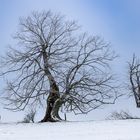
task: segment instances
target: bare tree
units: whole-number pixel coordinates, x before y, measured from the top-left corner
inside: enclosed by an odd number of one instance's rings
[[[133,95],[134,95],[137,108],[138,107],[140,107],[140,62],[134,54],[133,57],[131,64],[130,62],[129,65],[129,74],[130,86],[130,90]]]
[[[59,110],[62,106],[66,111],[71,111],[77,114],[82,113],[86,113],[101,106],[101,105],[114,103],[114,101],[117,97],[117,93],[115,87],[113,83],[114,80],[110,72],[109,62],[113,60],[115,57],[114,53],[110,49],[110,45],[98,36],[90,36],[86,33],[79,34],[78,32],[80,28],[75,21],[66,21],[64,17],[58,14],[54,14],[50,12],[33,12],[31,16],[24,18],[20,19],[20,27],[15,37],[18,41],[18,45],[16,49],[10,48],[9,52],[3,58],[1,63],[3,68],[5,68],[1,75],[6,75],[11,73],[15,73],[12,77],[7,83],[6,97],[5,98],[9,101],[10,109],[17,110],[22,110],[26,108],[26,106],[40,103],[43,104],[44,100],[47,101],[46,112],[44,117],[41,122],[53,121],[57,121],[61,120],[59,114]]]

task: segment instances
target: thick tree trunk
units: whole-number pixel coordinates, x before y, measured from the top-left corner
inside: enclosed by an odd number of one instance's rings
[[[59,115],[59,108],[60,108],[62,104],[61,104],[58,102],[59,98],[60,97],[56,97],[52,96],[54,97],[48,97],[47,101],[47,105],[46,112],[44,118],[40,121],[43,122],[55,122],[61,120],[60,116]]]
[[[49,75],[48,73],[48,78],[50,82],[50,93],[47,99],[47,103],[46,112],[44,118],[40,121],[43,122],[55,122],[59,120],[61,120],[61,118],[60,118],[58,113],[59,111],[59,109],[57,109],[58,112],[56,114],[56,110],[55,113],[54,114],[55,106],[56,108],[58,103],[58,99],[60,99],[59,88],[56,83],[56,82],[50,72],[48,70]],[[57,118],[59,119],[56,119]]]
[[[39,122],[55,122],[59,120],[61,120],[61,119],[58,113],[59,111],[59,109],[61,105],[59,100],[60,98],[59,92],[59,88],[54,78],[49,69],[48,59],[47,59],[48,57],[46,52],[44,48],[43,49],[44,68],[44,71],[46,75],[48,78],[50,86],[50,91],[49,95],[47,99],[47,103],[46,112],[44,118]]]
[[[53,120],[57,121],[61,121],[62,120],[59,115],[59,110],[63,103],[64,102],[60,99],[62,98],[58,98],[55,102],[53,108],[52,109],[51,116],[53,119]]]

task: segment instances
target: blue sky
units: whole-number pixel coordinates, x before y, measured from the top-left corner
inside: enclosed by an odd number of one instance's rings
[[[77,20],[82,27],[83,31],[86,31],[94,35],[99,35],[112,44],[112,47],[120,57],[116,61],[113,66],[118,74],[123,74],[119,77],[125,77],[127,70],[126,62],[131,59],[134,52],[139,56],[140,50],[140,0],[0,0],[0,48],[1,50],[0,54],[4,54],[7,48],[7,44],[11,44],[13,47],[15,43],[11,36],[16,32],[19,18],[20,17],[29,15],[34,9],[39,11],[44,10],[51,10],[55,12],[59,12],[65,15],[69,19],[73,19]],[[118,102],[118,104],[105,110],[107,112],[99,110],[96,114],[100,114],[100,112],[104,112],[104,114],[108,114],[108,113],[116,108],[120,109],[122,106],[122,109],[127,109],[131,112],[132,108],[135,113],[140,112],[137,108],[136,110],[134,103],[129,99]],[[4,115],[8,112],[1,108],[0,113]],[[14,117],[10,120],[15,120],[14,112],[10,114]],[[89,118],[92,119],[93,114],[91,113]],[[11,119],[6,116],[5,121]],[[0,80],[0,84],[3,85],[3,80]],[[128,107],[128,102],[130,102]],[[95,116],[98,117],[98,115]]]
[[[105,38],[106,40],[111,42],[114,47],[119,53],[123,51],[124,52],[129,49],[131,54],[133,52],[138,52],[139,48],[139,44],[140,28],[139,29],[140,21],[140,0],[23,0],[0,0],[0,16],[1,20],[0,25],[1,26],[0,31],[4,34],[0,34],[0,37],[2,41],[2,46],[6,46],[7,42],[11,42],[11,35],[16,31],[19,17],[28,15],[34,10],[51,10],[56,12],[60,12],[65,15],[69,18],[73,19],[78,20],[79,24],[83,26],[83,29],[93,34],[98,34]]]

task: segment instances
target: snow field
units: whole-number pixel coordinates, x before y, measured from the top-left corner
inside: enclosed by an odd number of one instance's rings
[[[0,140],[140,140],[140,120],[116,120],[114,121],[99,121],[79,122],[65,122],[57,123],[29,124],[18,124],[14,123],[4,124],[0,123]]]

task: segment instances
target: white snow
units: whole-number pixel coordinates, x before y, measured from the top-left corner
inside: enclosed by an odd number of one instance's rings
[[[0,140],[140,140],[140,120],[124,120],[126,121],[120,120],[116,120],[114,121],[100,121],[80,122],[65,122],[57,123],[29,124],[20,124],[12,123],[7,124],[1,123],[0,126]]]

